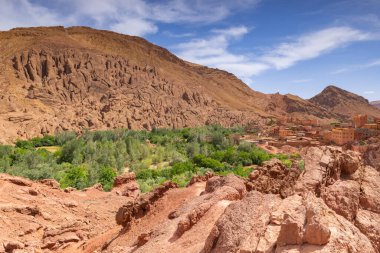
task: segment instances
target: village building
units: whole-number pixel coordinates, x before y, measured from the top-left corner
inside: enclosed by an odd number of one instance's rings
[[[366,115],[357,115],[352,118],[353,124],[354,127],[356,128],[360,128],[364,126],[364,125],[368,123],[368,116]]]
[[[324,136],[325,140],[333,142],[339,145],[343,145],[354,141],[355,139],[355,130],[352,128],[334,128],[333,130],[325,133]]]

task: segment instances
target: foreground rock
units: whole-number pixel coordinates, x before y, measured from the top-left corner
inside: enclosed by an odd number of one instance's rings
[[[135,198],[137,198],[138,197],[140,193],[140,189],[138,184],[136,181],[136,177],[135,173],[131,172],[132,173],[126,173],[122,175],[116,177],[114,181],[112,192],[114,192],[119,195],[124,196]]]
[[[171,206],[169,200],[176,192],[170,190],[152,206],[149,208],[149,212],[130,228],[126,234],[119,237],[107,246],[106,252],[114,252],[117,248],[121,252],[240,252],[339,252],[379,252],[379,202],[380,195],[379,174],[375,169],[365,166],[357,153],[343,151],[339,148],[332,147],[308,148],[303,155],[306,165],[304,171],[286,168],[280,161],[274,160],[265,163],[252,172],[249,179],[245,181],[235,176],[222,177],[214,176],[194,179],[185,191],[193,191],[203,180],[207,180],[203,190],[199,190],[198,195],[189,200],[183,202],[172,209],[168,208],[166,215],[159,218],[160,225],[153,225],[143,231],[140,224],[156,217],[160,205]],[[127,244],[126,239],[136,234],[135,239]]]
[[[130,252],[166,252],[237,252],[246,253],[250,252],[355,253],[380,253],[380,173],[373,167],[365,166],[357,153],[343,151],[339,148],[331,147],[307,148],[302,156],[305,161],[305,170],[301,172],[287,168],[277,159],[264,164],[251,174],[249,179],[244,179],[231,175],[223,177],[210,174],[200,177],[195,177],[187,187],[180,189],[176,184],[168,182],[149,193],[133,197],[126,197],[123,190],[134,188],[134,174],[125,174],[115,179],[115,189],[110,193],[103,192],[96,187],[91,187],[84,191],[69,190],[65,192],[49,184],[44,184],[6,175],[0,175],[1,200],[0,205],[0,239],[3,243],[0,247],[0,251],[6,251],[81,252],[103,252],[107,253]]]
[[[66,192],[58,188],[59,184],[54,180],[44,180],[40,182],[35,182],[25,179],[4,174],[0,174],[0,252],[75,252],[86,242],[102,234],[115,227],[114,215],[118,209],[125,201],[126,197],[117,195],[113,193],[103,192],[93,188],[83,191],[73,190]]]
[[[253,191],[248,194],[242,201],[231,204],[220,218],[209,237],[207,239],[205,245],[204,252],[275,252],[285,252],[291,249],[296,250],[296,252],[308,252],[313,248],[321,252],[353,252],[350,250],[365,250],[362,252],[375,252],[368,238],[361,234],[359,229],[339,215],[329,212],[329,208],[325,205],[321,199],[306,194],[304,197],[294,195],[283,200],[274,195],[266,195]]]
[[[256,168],[249,176],[250,181],[246,186],[251,190],[256,190],[265,193],[279,194],[284,198],[293,194],[294,192],[294,185],[299,176],[301,172],[299,168],[287,168],[280,160],[276,159],[269,160],[271,161],[264,162],[263,166]]]

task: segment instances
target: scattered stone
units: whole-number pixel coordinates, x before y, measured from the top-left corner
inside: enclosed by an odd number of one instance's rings
[[[59,182],[58,182],[54,179],[42,179],[44,180],[39,180],[39,182],[50,187],[54,189],[60,189],[60,185]]]
[[[17,241],[12,241],[10,242],[4,243],[4,246],[5,252],[9,252],[10,253],[15,252],[13,251],[20,249],[22,249],[26,246],[22,243]]]

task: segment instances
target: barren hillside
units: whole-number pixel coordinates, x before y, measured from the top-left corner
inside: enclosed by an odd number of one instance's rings
[[[370,103],[372,105],[378,108],[380,108],[380,101],[374,101]]]
[[[310,101],[317,105],[322,107],[338,115],[339,118],[346,119],[351,119],[353,115],[360,114],[366,114],[375,117],[380,118],[380,109],[377,108],[369,103],[365,98],[342,89],[334,86],[328,86],[319,94],[310,99]]]
[[[0,33],[0,122],[1,142],[8,142],[17,138],[24,138],[66,130],[126,128],[135,129],[151,129],[157,127],[173,128],[218,123],[227,126],[244,124],[251,121],[258,121],[261,117],[290,115],[315,118],[332,118],[336,115],[307,101],[288,96],[268,95],[254,91],[233,75],[224,71],[205,67],[189,63],[180,59],[165,49],[152,44],[141,38],[83,27],[46,27],[42,28],[19,28]]]

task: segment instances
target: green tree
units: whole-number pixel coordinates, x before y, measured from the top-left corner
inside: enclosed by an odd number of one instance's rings
[[[73,187],[78,189],[82,189],[88,186],[88,169],[85,165],[82,165],[78,166],[71,166],[65,171],[63,176],[60,181],[61,187],[63,188],[70,187],[68,186]]]
[[[117,174],[115,170],[113,168],[109,167],[103,167],[100,169],[99,178],[99,183],[101,183],[105,191],[109,191],[112,189],[114,180]]]

